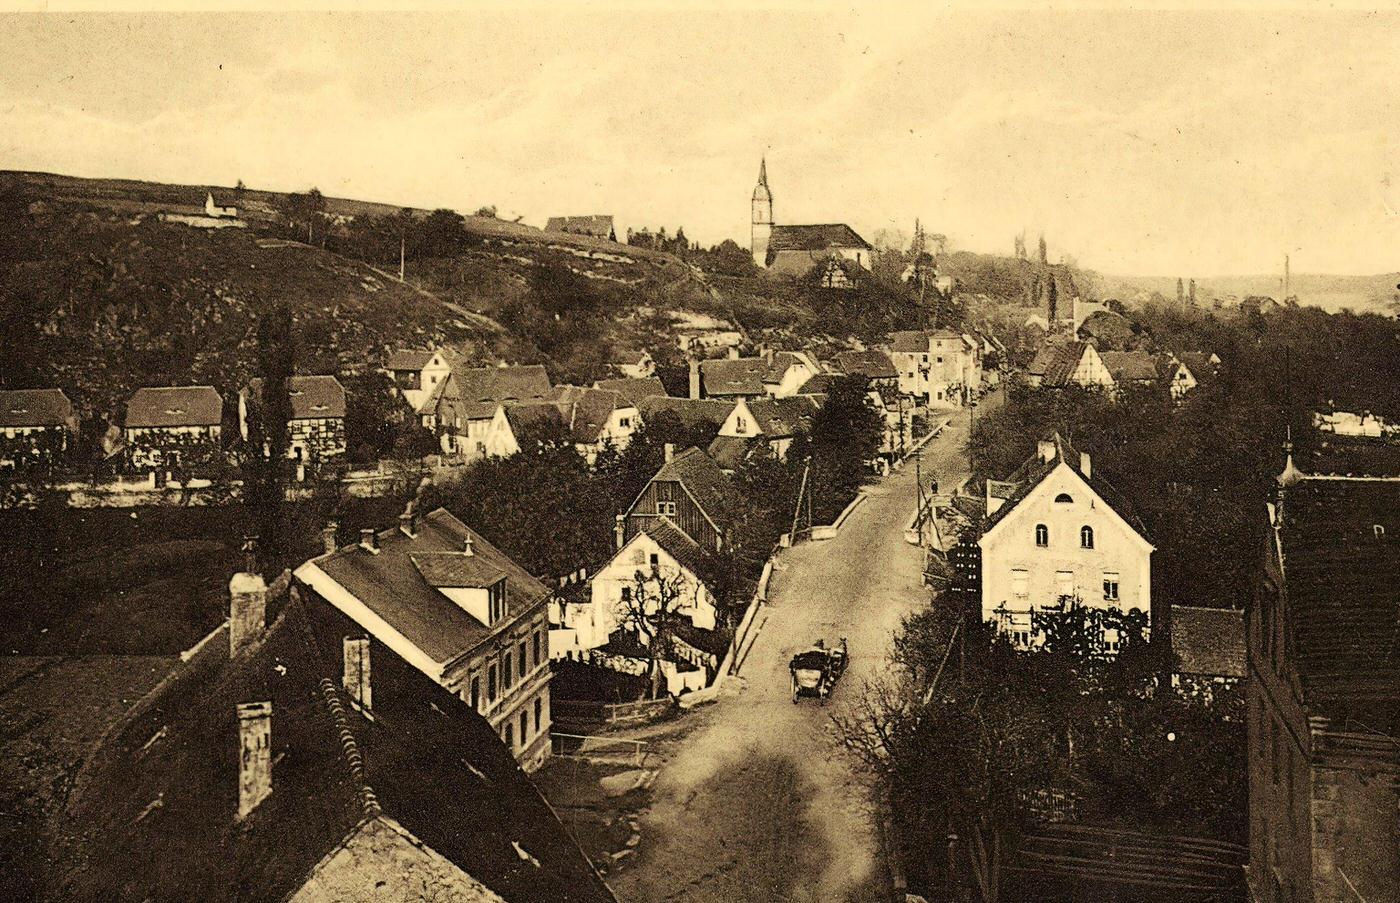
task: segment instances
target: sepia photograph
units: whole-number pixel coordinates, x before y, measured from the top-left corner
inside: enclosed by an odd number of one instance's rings
[[[785,0],[118,2],[0,1],[0,897],[30,903],[1400,903],[1400,7],[1274,2],[865,3]]]

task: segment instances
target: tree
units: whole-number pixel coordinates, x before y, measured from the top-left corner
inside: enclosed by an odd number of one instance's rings
[[[789,450],[788,459],[795,462],[811,455],[812,469],[809,485],[813,489],[813,521],[828,523],[848,504],[870,475],[868,464],[879,450],[883,435],[883,424],[868,400],[868,381],[862,376],[845,376],[832,381],[825,404],[814,414],[809,436],[796,438]]]
[[[1048,257],[1046,240],[1043,233],[1039,236],[1038,245],[1037,258],[1039,263],[1043,265],[1048,263]]]
[[[632,585],[619,602],[615,613],[620,628],[635,634],[648,654],[648,672],[651,683],[650,698],[659,698],[662,685],[661,662],[675,660],[673,649],[674,624],[682,609],[696,605],[704,589],[677,568],[653,565],[648,569],[634,572]]]
[[[289,306],[279,302],[260,318],[257,329],[257,360],[261,389],[256,416],[250,419],[249,440],[245,463],[249,471],[245,481],[248,508],[253,527],[260,539],[260,547],[275,558],[285,552],[287,540],[286,494],[288,479],[289,424],[291,419],[291,404],[288,382],[293,373],[296,354],[292,329],[292,314]]]

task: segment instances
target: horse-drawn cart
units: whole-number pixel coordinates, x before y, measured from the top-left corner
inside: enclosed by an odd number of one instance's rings
[[[810,648],[793,656],[790,662],[792,700],[795,705],[800,696],[815,696],[824,704],[831,692],[836,681],[845,670],[848,660],[846,638],[842,637],[838,646],[827,648],[824,641],[819,640]]]

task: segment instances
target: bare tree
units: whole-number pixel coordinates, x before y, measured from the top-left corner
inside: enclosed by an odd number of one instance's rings
[[[659,696],[661,683],[661,661],[674,661],[673,645],[675,621],[681,616],[679,611],[698,602],[703,588],[679,569],[653,564],[647,569],[634,572],[632,585],[626,588],[617,608],[618,623],[624,629],[635,633],[648,653],[652,698]]]

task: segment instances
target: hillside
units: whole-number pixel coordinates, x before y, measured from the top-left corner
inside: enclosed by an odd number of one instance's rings
[[[1342,275],[1295,273],[1290,277],[1290,292],[1298,297],[1300,303],[1333,312],[1348,308],[1356,312],[1394,313],[1400,272],[1371,275]],[[1282,274],[1197,277],[1197,302],[1209,305],[1216,299],[1238,301],[1252,295],[1282,298]],[[1130,300],[1140,293],[1160,293],[1164,298],[1175,299],[1177,277],[1105,276],[1105,289],[1109,296]]]

